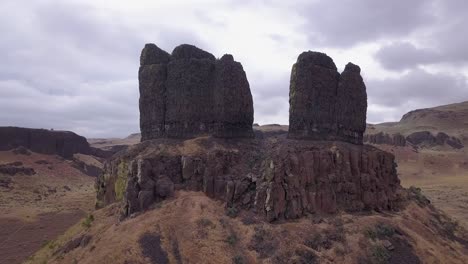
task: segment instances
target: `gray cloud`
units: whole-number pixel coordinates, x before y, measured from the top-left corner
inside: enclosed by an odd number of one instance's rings
[[[389,78],[381,80],[369,80],[367,83],[369,102],[386,107],[398,108],[407,104],[412,104],[414,109],[422,106],[426,107],[457,102],[464,99],[468,99],[468,81],[466,76],[458,74],[439,73],[433,74],[420,69],[412,70],[399,78]]]
[[[404,36],[409,34],[420,28],[425,27],[435,22],[435,16],[431,11],[431,2],[424,0],[416,0],[412,1],[402,0],[387,1],[373,0],[349,0],[335,1],[315,1],[302,8],[301,13],[306,20],[303,31],[310,37],[310,43],[316,46],[324,46],[349,47],[359,43],[370,41],[375,41],[381,38],[387,38]]]
[[[465,52],[468,45],[468,40],[466,37],[468,30],[466,26],[468,23],[468,2],[456,0],[448,0],[444,1],[440,0],[438,1],[433,1],[433,11],[437,16],[437,25],[425,31],[419,39],[420,44],[417,48],[412,44],[408,42],[397,41],[382,47],[376,54],[376,60],[387,69],[398,71],[423,65],[436,64],[462,65],[468,63],[468,53]]]
[[[385,46],[378,50],[376,54],[376,59],[387,69],[394,70],[398,71],[413,68],[423,64],[430,64],[439,62],[444,59],[443,55],[435,50],[432,50],[424,48],[417,48],[412,44],[408,42],[398,42]]]

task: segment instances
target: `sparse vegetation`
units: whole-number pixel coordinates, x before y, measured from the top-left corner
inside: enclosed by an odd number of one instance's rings
[[[115,193],[116,200],[119,201],[123,200],[128,179],[127,174],[128,170],[128,166],[127,162],[122,160],[119,164],[118,167],[117,178],[114,185]]]
[[[232,259],[233,264],[244,264],[245,262],[243,257],[239,255],[236,255],[233,259],[233,261]]]
[[[94,216],[91,214],[90,214],[83,220],[82,225],[82,226],[86,228],[90,228],[94,220]]]
[[[408,190],[410,195],[410,198],[414,199],[418,204],[419,205],[423,207],[428,205],[429,203],[430,205],[430,200],[425,196],[422,194],[422,190],[419,188],[414,186],[410,186]]]
[[[387,263],[391,256],[389,251],[384,247],[381,245],[372,245],[370,249],[370,260],[372,264],[383,264]]]
[[[236,245],[238,241],[238,238],[235,233],[231,233],[226,239],[225,242],[232,246]]]
[[[396,233],[396,229],[392,226],[383,223],[379,223],[374,226],[374,227],[366,229],[364,233],[368,238],[373,240],[387,238],[391,237]]]
[[[334,229],[326,229],[325,231],[321,232],[315,232],[309,237],[304,241],[304,245],[315,250],[325,249],[327,250],[331,248],[333,244],[333,242],[340,242],[345,243],[346,239],[343,227],[341,225],[341,227]]]
[[[215,224],[210,220],[206,218],[201,218],[196,221],[197,226],[202,227],[209,227],[214,228],[215,226]]]
[[[238,217],[237,216],[239,212],[239,210],[237,208],[233,207],[228,207],[226,210],[226,215],[232,218]]]

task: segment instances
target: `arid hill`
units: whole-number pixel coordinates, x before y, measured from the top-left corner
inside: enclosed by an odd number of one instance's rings
[[[405,114],[399,122],[392,122],[377,124],[368,124],[365,135],[365,142],[377,144],[389,144],[404,145],[405,140],[414,145],[418,145],[423,147],[446,146],[457,149],[462,147],[468,143],[468,102],[453,104],[411,111]]]

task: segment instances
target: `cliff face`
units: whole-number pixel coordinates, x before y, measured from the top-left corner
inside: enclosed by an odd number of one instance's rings
[[[381,132],[374,134],[364,134],[364,142],[372,144],[384,144],[396,146],[405,146],[409,144],[416,147],[427,147],[442,146],[446,145],[450,147],[456,149],[460,149],[465,147],[459,138],[450,136],[442,132],[440,132],[435,135],[428,131],[419,131],[410,134],[406,137],[399,133],[389,134]]]
[[[27,148],[34,152],[46,154],[56,154],[66,158],[72,158],[74,153],[90,154],[92,150],[85,138],[69,131],[54,131],[42,129],[36,129],[13,127],[0,127],[0,150],[8,150],[16,148],[20,146]]]
[[[97,185],[99,207],[117,201],[124,201],[123,216],[147,209],[152,203],[171,197],[176,190],[203,191],[207,196],[224,201],[227,207],[252,211],[262,216],[269,221],[298,218],[308,213],[333,213],[339,210],[353,211],[370,210],[390,210],[398,208],[398,191],[400,187],[393,155],[370,146],[360,146],[342,142],[299,141],[286,139],[284,135],[279,137],[256,140],[247,140],[231,144],[212,138],[201,138],[185,141],[181,140],[169,141],[159,140],[132,147],[128,152],[116,157],[105,166],[105,173],[98,178]]]
[[[402,135],[398,133],[390,135],[390,134],[380,132],[376,134],[365,134],[364,137],[364,142],[372,144],[384,144],[398,146],[406,146],[406,138]]]
[[[293,66],[291,74],[290,95],[289,138],[319,140],[338,140],[358,144],[363,144],[363,136],[366,126],[367,95],[366,88],[360,73],[360,68],[356,65],[349,63],[341,75],[337,71],[336,67],[332,59],[323,53],[307,51],[301,54]]]
[[[253,121],[253,104],[249,84],[241,64],[235,61],[231,55],[226,55],[217,60],[213,55],[194,46],[184,44],[175,48],[171,55],[160,49],[155,44],[147,44],[142,52],[140,60],[141,64],[139,72],[140,96],[140,124],[142,136],[142,141],[163,137],[176,138],[189,138],[201,135],[211,135],[224,138],[253,137],[252,125]]]

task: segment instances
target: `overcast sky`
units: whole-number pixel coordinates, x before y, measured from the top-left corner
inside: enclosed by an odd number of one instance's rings
[[[226,53],[233,54],[234,58],[242,63],[250,84],[254,99],[255,122],[262,124],[271,123],[288,124],[288,97],[291,66],[303,50],[323,51],[333,58],[340,72],[348,61],[360,65],[367,86],[369,123],[399,120],[402,115],[410,110],[468,100],[468,0],[395,0],[249,1],[233,0],[171,1],[69,0],[0,0],[0,126],[10,125],[71,130],[88,137],[123,137],[139,131],[138,80],[139,54],[145,43],[152,42],[169,52],[176,46],[183,43],[193,44],[220,57]]]

